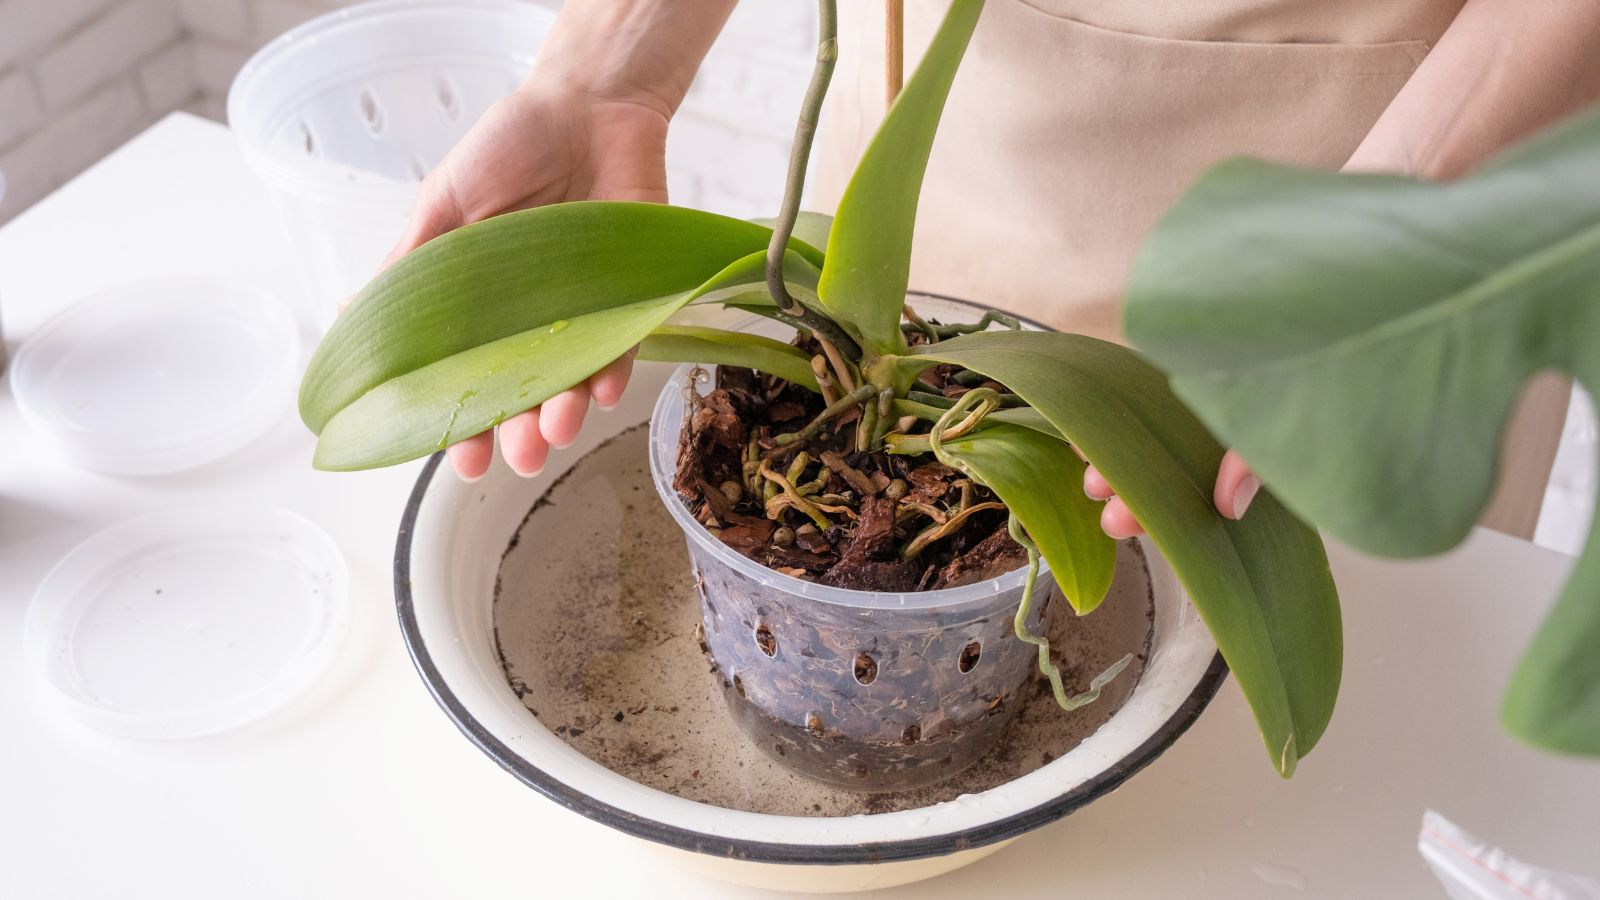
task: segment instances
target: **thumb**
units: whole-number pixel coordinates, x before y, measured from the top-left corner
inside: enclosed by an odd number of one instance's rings
[[[378,273],[384,271],[405,255],[425,243],[466,223],[461,210],[447,187],[436,187],[441,183],[435,176],[431,175],[422,182],[406,228],[399,240],[379,264]]]

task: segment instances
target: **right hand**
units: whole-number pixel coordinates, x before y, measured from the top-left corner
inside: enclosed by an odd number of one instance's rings
[[[536,79],[494,104],[422,183],[406,233],[384,261],[384,268],[420,245],[455,228],[505,212],[572,200],[630,200],[663,203],[667,200],[664,158],[670,107],[644,100],[606,98],[569,85],[544,86]],[[602,410],[618,403],[632,367],[632,352],[582,383],[546,401],[543,405],[507,419],[498,428],[502,457],[515,472],[529,478],[543,470],[550,448],[560,448],[574,442],[592,399]],[[448,446],[447,457],[460,478],[473,482],[485,474],[493,458],[494,434],[488,430]]]

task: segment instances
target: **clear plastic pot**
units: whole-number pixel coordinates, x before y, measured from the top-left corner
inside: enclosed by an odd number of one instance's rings
[[[1022,593],[1024,570],[960,588],[910,593],[875,593],[830,587],[778,573],[730,549],[695,520],[671,486],[692,371],[687,365],[678,371],[662,391],[651,420],[651,466],[658,493],[685,534],[701,603],[705,642],[734,717],[763,750],[794,770],[836,785],[868,791],[902,790],[934,783],[961,771],[995,745],[1016,711],[1038,656],[1034,647],[1014,638],[1012,621]],[[1042,574],[1031,627],[1037,630],[1055,586],[1047,571]],[[694,388],[709,391],[709,378]]]
[[[332,11],[293,29],[264,46],[242,69],[230,89],[226,114],[246,161],[272,190],[307,277],[313,321],[323,327],[332,322],[338,301],[355,292],[374,274],[383,257],[402,234],[419,182],[493,102],[514,89],[525,77],[553,21],[552,11],[514,0],[378,0]]]

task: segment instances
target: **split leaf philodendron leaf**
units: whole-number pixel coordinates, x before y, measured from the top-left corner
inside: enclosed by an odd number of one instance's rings
[[[1064,442],[1023,426],[1001,423],[943,443],[942,448],[957,467],[992,489],[1017,517],[1050,566],[1051,573],[1071,606],[1080,614],[1091,612],[1104,598],[1112,583],[1116,562],[1116,542],[1106,535],[1099,524],[1103,504],[1089,499],[1081,489],[1086,463]]]
[[[905,348],[900,323],[908,279],[914,225],[922,181],[940,115],[954,77],[983,7],[983,0],[954,0],[924,57],[887,114],[860,161],[840,201],[830,233],[819,293],[831,315],[858,333],[864,348],[878,354],[892,354]]]
[[[465,349],[381,382],[338,411],[320,432],[314,463],[321,470],[347,470],[380,467],[416,459],[497,424],[586,379],[642,341],[674,313],[699,296],[734,290],[765,277],[765,250],[757,250],[736,261],[693,290],[618,306],[607,306]]]
[[[706,327],[670,324],[659,327],[640,343],[638,359],[651,361],[695,363],[746,367],[768,373],[814,391],[818,388],[808,355],[792,345],[758,335]]]
[[[1127,334],[1173,374],[1174,389],[1297,510],[1345,542],[1375,555],[1414,556],[1442,552],[1464,539],[1488,501],[1494,485],[1500,432],[1523,382],[1539,369],[1557,368],[1600,390],[1600,115],[1590,115],[1498,158],[1468,177],[1446,183],[1300,170],[1241,159],[1221,164],[1204,175],[1157,227],[1137,258],[1126,315]],[[1600,529],[1592,529],[1583,559],[1513,677],[1501,715],[1510,731],[1535,744],[1570,752],[1600,754]]]
[[[300,385],[300,414],[307,425],[318,434],[335,415],[381,384],[478,346],[589,313],[691,291],[733,261],[764,248],[771,230],[753,223],[688,209],[646,203],[576,202],[512,212],[457,229],[431,241],[401,259],[365,287],[322,340]],[[822,265],[821,253],[797,240],[791,245],[814,266]]]
[[[1275,766],[1286,777],[1319,740],[1331,716],[1340,680],[1342,648],[1338,600],[1322,544],[1314,532],[1263,491],[1240,522],[1224,519],[1210,503],[1223,448],[1170,390],[1163,375],[1127,348],[1075,334],[997,331],[969,335],[915,349],[908,362],[959,364],[1001,382],[1028,402],[1095,465],[1138,518],[1179,577],[1243,689]],[[1081,481],[1059,485],[1061,494],[1082,492]]]

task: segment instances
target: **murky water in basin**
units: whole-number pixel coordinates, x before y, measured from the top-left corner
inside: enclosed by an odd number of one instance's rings
[[[791,772],[752,746],[733,722],[695,634],[700,618],[682,533],[661,506],[652,484],[646,455],[647,429],[642,425],[623,432],[584,458],[537,503],[508,546],[500,571],[493,617],[507,680],[533,714],[582,754],[638,782],[681,796],[728,808],[778,814],[835,816],[916,808],[977,793],[1027,774],[1069,750],[1105,722],[1126,697],[1141,672],[1150,635],[1151,603],[1148,579],[1138,551],[1124,544],[1112,594],[1090,617],[1053,616],[1051,638],[1070,690],[1077,690],[1127,652],[1137,658],[1096,703],[1068,714],[1056,707],[1043,678],[1037,678],[1030,699],[997,749],[952,780],[929,788],[890,794],[864,794],[831,787]]]

